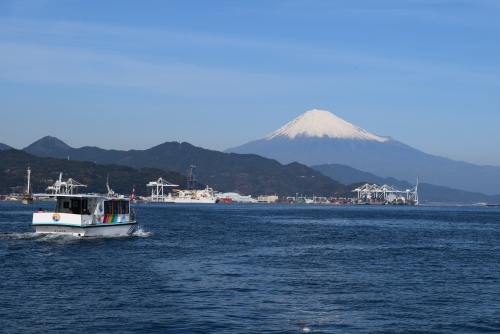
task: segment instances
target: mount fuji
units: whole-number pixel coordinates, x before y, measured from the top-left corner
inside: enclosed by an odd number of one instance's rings
[[[384,142],[390,140],[390,138],[381,137],[370,133],[365,130],[343,120],[328,111],[318,110],[314,109],[307,112],[293,120],[274,132],[262,138],[268,140],[281,137],[283,138],[294,139],[298,137],[323,137],[339,139],[346,139]]]
[[[426,183],[488,194],[500,194],[500,167],[492,166],[481,166],[428,154],[411,147],[392,138],[375,135],[342,119],[327,111],[314,109],[306,112],[277,130],[264,137],[225,151],[243,154],[256,154],[277,160],[284,165],[295,161],[309,166],[329,164],[342,164],[383,177],[392,177],[414,183],[418,176]]]

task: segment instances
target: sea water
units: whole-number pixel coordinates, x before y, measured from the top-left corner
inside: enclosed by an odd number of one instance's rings
[[[0,332],[11,333],[63,332],[68,333],[296,333],[453,333],[500,332],[500,208],[480,207],[341,206],[315,205],[243,205],[229,204],[207,205],[140,205],[138,212],[139,227],[133,236],[108,238],[80,238],[68,236],[35,234],[29,227],[34,206],[1,202],[0,210]]]

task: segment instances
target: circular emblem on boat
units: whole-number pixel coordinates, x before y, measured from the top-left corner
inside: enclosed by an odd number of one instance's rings
[[[60,219],[60,215],[58,213],[54,213],[52,217],[53,221],[58,222]]]
[[[102,212],[103,210],[103,206],[101,202],[99,205],[99,211]]]

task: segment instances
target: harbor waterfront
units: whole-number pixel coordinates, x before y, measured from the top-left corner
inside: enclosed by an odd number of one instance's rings
[[[500,207],[489,207],[284,205],[238,205],[140,204],[137,213],[139,225],[132,236],[80,238],[69,235],[36,234],[29,226],[34,206],[13,202],[0,202],[0,315],[3,333],[34,333],[59,331],[66,333],[98,332],[103,333],[302,333],[308,330],[312,333],[467,333],[500,332]],[[54,203],[36,203],[44,210],[53,208]]]

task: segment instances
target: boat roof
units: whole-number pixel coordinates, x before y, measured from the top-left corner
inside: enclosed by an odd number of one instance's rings
[[[109,197],[104,195],[94,194],[32,194],[35,196],[44,196],[54,198],[102,198],[110,200],[130,200],[129,198],[124,196],[122,197]]]

